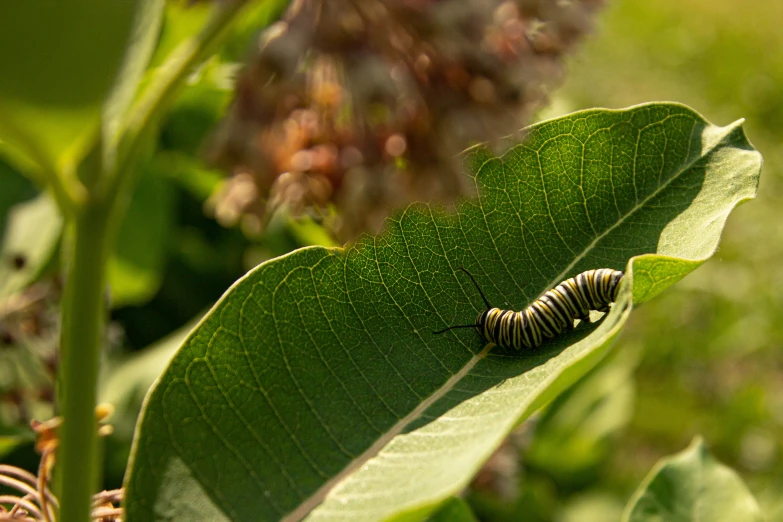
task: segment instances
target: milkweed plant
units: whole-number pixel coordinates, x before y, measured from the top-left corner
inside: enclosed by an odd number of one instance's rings
[[[662,292],[712,257],[730,211],[755,195],[762,158],[745,137],[741,121],[718,127],[681,103],[651,103],[618,110],[590,109],[539,122],[536,115],[563,74],[562,60],[593,27],[600,0],[393,1],[389,0],[217,0],[210,2],[140,0],[72,6],[9,4],[0,20],[0,167],[34,182],[36,197],[8,185],[0,278],[0,336],[19,367],[5,386],[3,424],[18,427],[8,439],[12,447],[34,438],[41,463],[34,472],[0,464],[0,484],[14,492],[0,497],[0,518],[12,520],[476,520],[461,493],[526,419],[567,392],[605,359],[633,309]],[[135,272],[127,251],[150,252],[167,241],[134,195],[159,175],[176,176],[186,163],[204,175],[182,181],[201,196],[207,216],[259,242],[281,222],[317,231],[288,254],[268,258],[239,278],[208,311],[176,338],[177,350],[154,377],[135,425],[123,488],[103,492],[101,436],[110,435],[113,405],[99,403],[103,357],[123,343],[109,314],[111,303],[149,300],[159,284]],[[674,513],[690,513],[680,520],[761,520],[759,507],[737,474],[713,458],[699,438],[687,450],[659,462],[626,505],[624,521],[671,520]],[[174,107],[209,93],[221,120],[187,154],[166,152]],[[124,234],[137,221],[136,236]]]

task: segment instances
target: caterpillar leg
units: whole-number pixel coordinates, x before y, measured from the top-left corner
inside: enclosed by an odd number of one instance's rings
[[[603,313],[608,313],[611,309],[610,303],[600,308],[596,309],[596,311]],[[580,320],[588,323],[592,323],[588,312],[586,316],[578,318],[580,319]]]

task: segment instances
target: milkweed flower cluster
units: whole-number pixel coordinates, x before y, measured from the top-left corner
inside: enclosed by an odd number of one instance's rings
[[[393,208],[415,201],[438,201],[449,205],[459,196],[472,194],[475,188],[462,173],[457,155],[470,145],[514,133],[543,105],[549,88],[562,74],[561,58],[589,28],[598,0],[304,0],[295,3],[285,21],[277,24],[262,36],[258,50],[237,83],[236,94],[230,113],[216,135],[211,152],[214,162],[233,173],[223,188],[212,199],[215,215],[225,225],[241,222],[252,229],[261,229],[266,213],[283,204],[296,213],[310,210],[324,215],[334,208],[334,228],[340,238],[351,239],[365,230],[376,231]]]

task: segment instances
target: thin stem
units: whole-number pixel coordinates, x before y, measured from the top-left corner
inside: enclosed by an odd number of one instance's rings
[[[30,496],[27,496],[20,498],[13,495],[0,495],[0,504],[13,504],[13,508],[7,513],[7,518],[1,520],[9,520],[13,521],[26,522],[30,521],[34,522],[38,522],[42,516],[40,511]],[[20,512],[23,508],[25,510],[30,514],[38,518],[38,520],[30,517],[26,517],[22,518]],[[5,514],[2,510],[0,514]]]
[[[109,210],[104,205],[92,204],[84,207],[73,223],[73,235],[63,305],[63,321],[61,341],[60,397],[63,420],[60,433],[60,445],[58,450],[60,517],[61,522],[83,522],[89,520],[92,495],[97,485],[97,432],[95,408],[98,371],[105,317],[104,283],[109,247]]]
[[[73,249],[70,254],[63,308],[63,325],[61,343],[60,396],[63,420],[58,458],[58,476],[60,505],[59,518],[62,522],[83,522],[90,519],[91,499],[97,485],[97,433],[95,411],[99,361],[105,320],[104,293],[105,274],[114,225],[120,221],[123,210],[120,195],[132,189],[138,164],[135,160],[144,144],[144,140],[160,111],[168,102],[191,69],[202,58],[205,51],[220,36],[240,9],[241,3],[229,2],[219,10],[204,30],[194,39],[185,42],[164,65],[162,70],[131,113],[115,164],[104,164],[95,179],[98,185],[91,187],[91,198],[79,205],[73,220]],[[106,192],[101,190],[100,183],[106,183]]]
[[[208,52],[226,35],[231,24],[238,16],[246,2],[240,1],[218,2],[213,14],[199,33],[181,43],[159,68],[158,72],[131,111],[129,119],[126,124],[126,131],[120,142],[116,173],[104,180],[108,183],[106,194],[106,200],[113,201],[133,184],[135,169],[134,159],[141,154],[148,132],[174,97],[186,78],[199,63],[206,58]]]

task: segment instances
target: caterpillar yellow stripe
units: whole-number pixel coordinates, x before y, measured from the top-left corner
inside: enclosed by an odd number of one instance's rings
[[[616,300],[622,278],[623,272],[605,268],[588,270],[562,282],[547,292],[525,309],[518,312],[491,307],[483,292],[471,274],[465,268],[459,268],[470,277],[488,308],[477,316],[474,324],[452,326],[433,333],[439,334],[454,328],[475,328],[484,339],[501,347],[519,350],[523,348],[535,348],[541,345],[546,339],[550,339],[573,327],[575,319],[588,319],[590,310],[608,311],[610,304]]]

